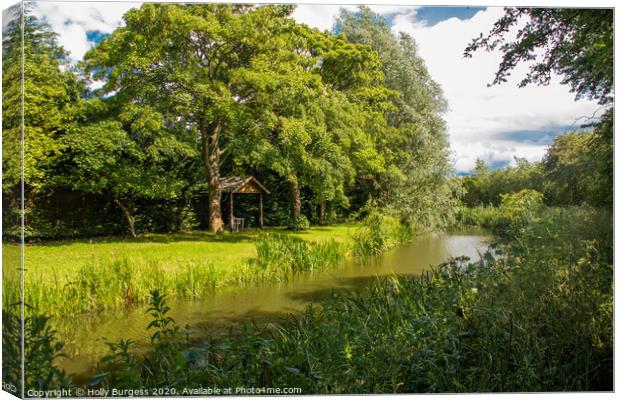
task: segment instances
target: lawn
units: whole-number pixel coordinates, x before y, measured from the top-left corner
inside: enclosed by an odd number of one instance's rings
[[[25,250],[27,298],[34,307],[56,314],[66,314],[110,307],[128,301],[142,301],[153,285],[168,288],[171,293],[197,296],[210,289],[267,279],[264,273],[260,276],[248,268],[248,260],[256,256],[255,240],[263,233],[279,233],[298,237],[310,242],[322,242],[332,240],[343,242],[349,241],[356,225],[336,225],[325,227],[315,227],[303,232],[289,232],[281,228],[270,228],[263,230],[248,230],[236,233],[227,232],[217,235],[201,231],[167,234],[144,234],[135,239],[127,237],[108,237],[27,244]],[[19,247],[14,244],[3,244],[3,280],[7,283],[18,278],[11,266],[18,265]],[[5,301],[16,294],[9,289],[3,297]],[[10,284],[15,290],[19,286]]]

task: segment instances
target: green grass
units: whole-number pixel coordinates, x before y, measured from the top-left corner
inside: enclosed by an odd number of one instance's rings
[[[157,288],[169,294],[190,297],[198,297],[222,287],[253,283],[269,280],[283,280],[290,271],[284,273],[273,270],[257,271],[250,268],[249,260],[256,258],[256,243],[263,234],[278,234],[297,238],[321,248],[323,243],[337,242],[346,247],[355,228],[354,224],[312,228],[303,232],[289,232],[281,228],[274,228],[216,235],[206,232],[193,232],[173,234],[146,234],[134,239],[123,237],[113,237],[28,244],[25,249],[26,275],[26,301],[39,313],[58,316],[121,306],[125,304],[145,302],[151,289]],[[3,244],[4,286],[3,298],[5,302],[17,298],[19,277],[18,269],[10,266],[19,266],[19,246],[12,244]]]
[[[210,339],[207,343],[193,346],[179,335],[155,343],[145,361],[136,357],[131,348],[118,345],[112,363],[104,361],[99,366],[105,380],[96,384],[111,388],[134,387],[138,384],[148,387],[235,386],[301,387],[304,394],[322,394],[589,391],[613,390],[613,262],[611,250],[611,221],[609,211],[579,207],[566,209],[539,209],[524,227],[521,213],[510,219],[503,246],[485,255],[479,262],[468,264],[465,259],[452,260],[419,277],[390,277],[380,279],[366,291],[337,293],[320,305],[308,307],[304,314],[261,330],[249,326],[238,335]]]

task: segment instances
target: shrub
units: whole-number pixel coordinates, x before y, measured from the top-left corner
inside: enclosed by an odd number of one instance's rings
[[[58,340],[55,332],[49,325],[49,317],[38,315],[27,315],[24,320],[24,351],[25,389],[31,389],[44,390],[69,388],[71,385],[69,377],[61,370],[54,365],[56,358],[63,357],[62,350],[65,344]],[[13,305],[10,309],[5,307],[2,311],[2,377],[3,382],[15,385],[16,390],[13,394],[17,396],[21,394],[21,387],[22,351],[21,347],[22,333],[22,321],[18,306]]]
[[[310,225],[310,223],[305,215],[302,214],[295,218],[289,218],[288,222],[287,223],[287,229],[293,231],[303,231],[309,229]]]
[[[413,233],[411,227],[402,223],[394,217],[385,215],[375,210],[370,212],[364,220],[361,227],[355,232],[354,237],[353,253],[358,256],[373,256],[378,255],[384,252],[398,244],[401,244],[411,239]]]

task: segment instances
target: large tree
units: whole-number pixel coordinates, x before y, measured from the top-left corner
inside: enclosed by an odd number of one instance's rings
[[[387,208],[410,220],[423,226],[442,225],[444,216],[453,208],[451,180],[452,169],[449,157],[449,150],[445,124],[442,115],[447,106],[439,85],[431,78],[423,60],[418,53],[414,39],[407,34],[393,35],[386,21],[366,7],[361,7],[355,12],[342,10],[336,22],[335,31],[354,43],[368,45],[378,53],[385,79],[385,86],[398,94],[392,99],[393,107],[386,112],[389,128],[383,130],[378,142],[379,150],[386,160],[386,172],[378,176],[375,182],[381,203]],[[365,183],[364,187],[373,186]]]
[[[251,68],[253,60],[260,55],[267,55],[277,50],[283,42],[279,41],[277,19],[291,12],[290,6],[256,8],[236,5],[175,5],[145,4],[141,8],[131,10],[124,16],[125,26],[116,30],[85,56],[86,68],[97,79],[106,80],[101,91],[143,105],[148,105],[163,115],[167,126],[182,127],[198,137],[197,143],[208,184],[209,198],[209,226],[214,233],[223,230],[220,168],[230,144],[230,140],[238,121],[242,100],[231,88],[231,79],[239,68]]]
[[[282,47],[263,59],[255,59],[252,68],[243,70],[237,87],[244,100],[245,109],[251,116],[244,119],[251,122],[236,137],[241,144],[237,156],[245,164],[269,169],[289,183],[291,195],[291,217],[294,221],[301,215],[301,189],[305,186],[312,194],[312,202],[320,207],[319,219],[323,220],[326,201],[348,206],[345,186],[352,183],[357,173],[383,168],[383,160],[375,147],[375,139],[368,123],[371,119],[375,124],[384,119],[383,115],[372,108],[371,103],[381,104],[390,94],[381,84],[382,75],[376,54],[369,48],[350,44],[343,40],[297,24],[291,19],[282,19],[281,24],[288,27]]]
[[[57,36],[46,22],[32,15],[30,9],[27,5],[23,10],[18,7],[11,8],[9,12],[14,13],[16,18],[11,21],[5,29],[3,40],[3,56],[2,69],[3,73],[2,132],[3,192],[10,204],[5,204],[5,208],[8,212],[18,206],[12,201],[18,197],[19,184],[22,178],[22,163],[21,152],[23,144],[23,173],[25,193],[26,211],[30,209],[36,195],[45,191],[51,174],[50,163],[54,156],[62,152],[62,144],[59,139],[75,120],[80,103],[81,87],[75,74],[67,63],[67,52],[58,44]],[[23,107],[23,142],[22,139],[22,105]]]
[[[61,139],[64,151],[54,159],[54,167],[57,172],[50,183],[84,193],[98,195],[115,204],[122,213],[127,224],[127,231],[133,237],[137,237],[133,214],[133,204],[139,199],[173,200],[180,196],[183,188],[190,184],[184,180],[184,172],[196,151],[191,145],[191,141],[180,132],[164,128],[162,115],[151,108],[128,104],[90,99],[85,105],[82,115],[83,120],[71,127]]]

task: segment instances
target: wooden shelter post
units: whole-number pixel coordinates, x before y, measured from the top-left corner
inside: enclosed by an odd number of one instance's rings
[[[232,233],[234,230],[234,218],[233,205],[234,207],[233,198],[234,194],[232,191],[229,196],[229,217],[230,229]]]
[[[263,229],[264,225],[263,212],[263,195],[261,192],[259,195],[259,225],[260,229]]]

